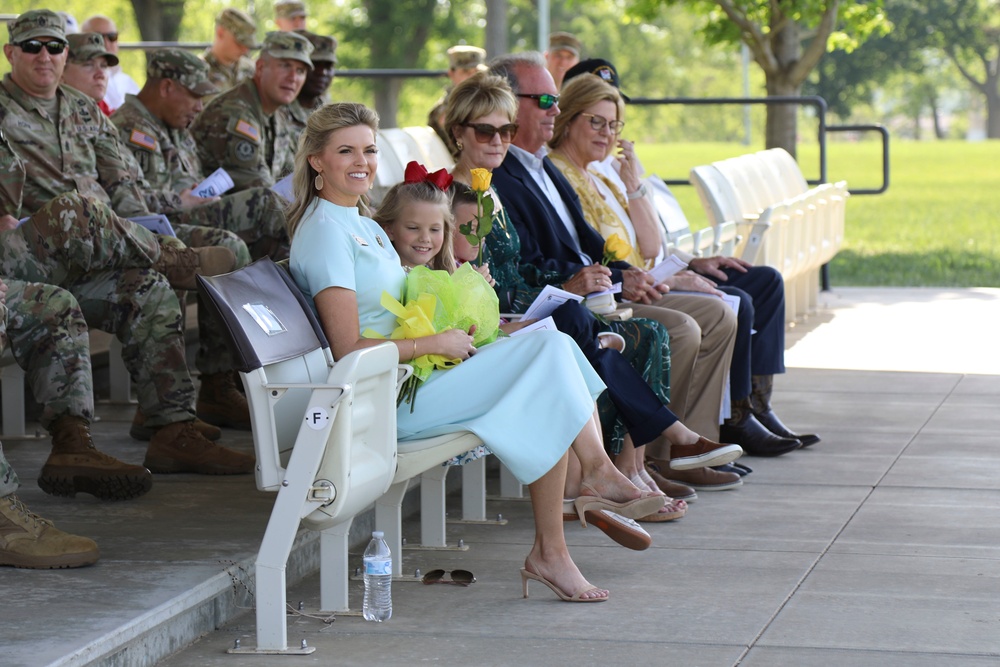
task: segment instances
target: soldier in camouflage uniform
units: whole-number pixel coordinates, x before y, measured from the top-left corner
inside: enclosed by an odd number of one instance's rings
[[[245,243],[232,232],[219,228],[219,214],[226,209],[232,211],[234,202],[223,202],[215,198],[199,198],[188,191],[176,193],[169,187],[157,188],[145,179],[145,174],[168,182],[171,174],[157,171],[162,165],[150,165],[146,151],[135,155],[127,148],[137,145],[146,147],[150,146],[150,134],[134,127],[123,133],[123,139],[128,142],[122,150],[122,156],[129,170],[134,176],[150,210],[168,215],[180,240],[190,247],[218,246],[229,248],[236,257],[235,269],[249,264],[250,255]],[[199,417],[214,425],[250,429],[249,409],[244,396],[236,387],[229,353],[223,330],[216,326],[209,311],[203,308],[198,310],[199,330],[199,345],[195,363],[202,376],[196,409]],[[101,77],[79,65],[108,58],[102,37],[97,34],[69,35],[70,51],[69,60],[79,64],[67,68],[63,75],[64,82],[82,91],[96,101],[103,97]],[[256,199],[271,202],[270,211],[277,214],[277,221],[270,223],[277,235],[284,236],[283,217],[278,211],[279,199],[275,193],[266,190],[249,196],[239,195],[244,200]],[[135,437],[148,440],[150,435],[144,424],[144,414],[138,410],[131,431]],[[260,241],[260,232],[252,229],[255,220],[250,217],[232,221],[232,226],[245,230],[251,228],[251,238]],[[192,54],[184,54],[204,74],[205,64]],[[212,227],[188,224],[194,217],[215,223]],[[281,247],[279,238],[264,241],[266,249]],[[189,103],[188,108],[179,110],[180,115],[190,114],[189,123],[196,111]],[[248,213],[247,201],[238,201],[237,207]],[[214,90],[204,77],[199,83]],[[145,173],[137,158],[147,162]],[[196,206],[188,212],[183,206]],[[136,99],[129,94],[129,105]]]
[[[122,143],[137,159],[148,183],[147,200],[154,199],[158,205],[150,207],[168,215],[172,222],[224,228],[235,233],[249,245],[254,259],[268,254],[275,258],[280,246],[287,248],[287,235],[284,228],[283,200],[271,188],[254,188],[216,198],[199,198],[191,190],[205,178],[194,139],[187,128],[202,109],[202,97],[216,90],[207,78],[207,66],[191,53],[174,47],[152,52],[148,58],[146,84],[137,96],[127,96],[125,104],[112,116],[112,122],[118,129]]]
[[[256,23],[249,15],[235,8],[226,8],[218,15],[215,22],[215,37],[212,45],[200,57],[209,65],[209,79],[218,91],[226,91],[253,77],[255,70],[254,60],[246,56],[250,50],[260,47],[255,40]],[[215,97],[217,93],[210,93],[206,103]]]
[[[7,460],[0,443],[0,565],[27,568],[58,568],[79,567],[97,562],[100,554],[97,545],[88,538],[72,535],[59,530],[49,521],[34,514],[15,496],[19,483],[16,473]],[[7,313],[3,297],[8,288],[0,278],[0,355],[7,348],[7,335],[6,331]]]
[[[277,0],[273,5],[275,21],[279,30],[286,31],[300,31],[305,30],[308,13],[305,4],[300,0]]]
[[[140,405],[155,430],[143,464],[154,472],[249,473],[253,468],[253,457],[213,445],[195,427],[193,382],[186,368],[179,303],[166,281],[150,267],[150,256],[164,253],[154,235],[129,227],[96,201],[76,194],[60,196],[40,205],[38,199],[47,189],[64,187],[60,192],[80,190],[110,199],[101,186],[102,180],[115,188],[110,198],[126,204],[136,187],[117,150],[117,132],[110,126],[114,145],[107,141],[102,116],[93,101],[58,83],[66,58],[63,19],[49,10],[31,10],[9,24],[10,41],[3,49],[13,68],[0,87],[0,125],[8,140],[0,143],[0,191],[6,201],[0,202],[0,219],[7,223],[10,215],[33,214],[28,222],[3,236],[0,274],[24,280],[56,281],[76,298],[88,325],[115,333],[123,345],[123,359],[136,385]],[[80,417],[71,420],[59,419],[53,425],[54,453],[72,454],[77,459],[94,459],[88,419]],[[103,244],[106,239],[127,246],[146,246],[146,268],[131,268],[116,260],[119,253]],[[79,490],[74,474],[55,490],[71,494]],[[62,132],[55,133],[49,118],[67,122]],[[83,147],[83,156],[63,156],[78,143]],[[95,173],[80,169],[90,159]],[[95,152],[96,144],[107,145],[106,152]],[[57,171],[58,164],[68,168],[69,176]],[[51,238],[64,238],[64,245],[50,243]],[[117,228],[125,234],[105,234]],[[32,275],[40,269],[41,279]]]
[[[335,74],[337,40],[333,37],[324,36],[305,30],[297,30],[298,34],[305,36],[314,47],[310,57],[314,67],[309,73],[296,100],[280,110],[287,113],[289,122],[292,126],[296,143],[299,136],[304,129],[310,113],[324,105],[330,103],[329,89]]]
[[[254,78],[221,95],[210,103],[195,121],[192,128],[203,170],[210,173],[220,167],[225,169],[234,182],[236,190],[272,185],[294,169],[294,158],[297,147],[285,114],[276,113],[280,107],[290,104],[298,94],[312,64],[309,55],[314,47],[303,35],[287,32],[272,32],[267,35],[257,62]]]

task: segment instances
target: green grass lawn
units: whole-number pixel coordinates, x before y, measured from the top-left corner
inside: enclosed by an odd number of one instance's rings
[[[854,196],[847,203],[845,243],[829,268],[832,285],[857,286],[1000,287],[1000,142],[930,142],[890,141],[890,187],[884,195]],[[763,147],[703,143],[695,144],[652,144],[640,147],[639,154],[648,171],[666,178],[685,178],[693,166],[757,150]],[[830,181],[847,180],[849,187],[876,189],[881,183],[881,144],[873,141],[831,143],[828,148],[828,177]],[[707,219],[693,187],[675,186],[671,187],[695,230],[707,225]],[[818,147],[809,145],[799,148],[799,161],[807,178],[818,178]]]

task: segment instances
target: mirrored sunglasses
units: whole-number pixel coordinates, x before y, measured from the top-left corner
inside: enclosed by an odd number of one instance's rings
[[[589,118],[590,125],[594,131],[599,132],[603,130],[606,126],[610,127],[612,133],[617,134],[623,129],[625,125],[624,121],[614,120],[616,121],[609,121],[603,117],[598,115],[580,112],[582,113],[578,115]]]
[[[551,108],[558,103],[560,97],[559,95],[545,94],[526,94],[518,93],[517,96],[536,100],[540,109],[546,110]]]
[[[24,53],[31,54],[39,54],[44,47],[50,55],[60,55],[67,47],[67,43],[58,41],[43,42],[33,39],[31,40],[26,40],[16,44]]]
[[[479,123],[465,123],[464,126],[474,130],[475,138],[478,143],[486,144],[490,143],[495,135],[499,134],[501,141],[505,143],[509,143],[515,138],[519,126],[515,122],[498,127],[489,124]]]
[[[436,569],[428,572],[422,577],[422,582],[427,585],[438,583],[445,584],[452,584],[466,586],[476,582],[476,579],[472,572],[460,569],[448,572],[442,569]],[[452,575],[450,579],[443,578],[448,574]]]

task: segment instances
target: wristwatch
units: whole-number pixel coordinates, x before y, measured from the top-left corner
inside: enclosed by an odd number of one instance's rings
[[[646,196],[647,192],[646,184],[642,183],[638,189],[630,193],[626,193],[628,200],[634,200]]]

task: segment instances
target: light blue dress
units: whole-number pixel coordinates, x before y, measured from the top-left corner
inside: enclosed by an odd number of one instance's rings
[[[399,440],[422,438],[468,430],[479,436],[523,484],[531,484],[556,464],[594,411],[594,400],[606,388],[571,338],[557,331],[541,331],[504,339],[480,348],[474,356],[451,369],[436,371],[420,386],[414,412],[404,402],[396,413]],[[293,278],[308,299],[332,285],[356,292],[361,331],[370,328],[387,336],[396,328],[396,318],[379,304],[383,290],[400,299],[406,278],[396,253],[380,225],[356,211],[319,199],[307,212],[291,244],[290,264]]]

